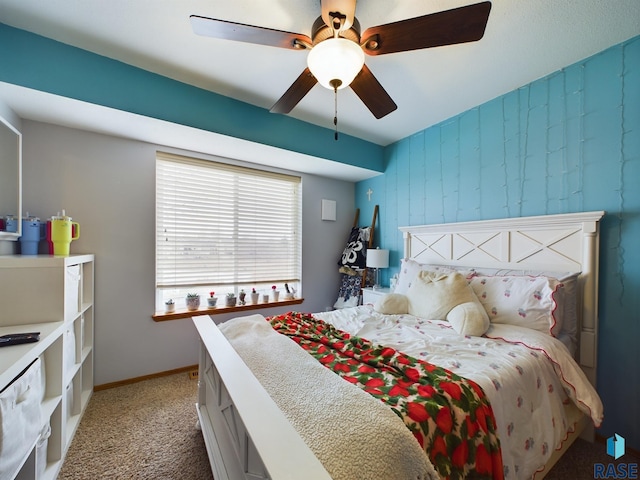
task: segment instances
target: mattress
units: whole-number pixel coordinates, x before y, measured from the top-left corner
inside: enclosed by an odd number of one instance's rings
[[[365,338],[375,343],[392,347],[413,357],[445,368],[480,385],[491,403],[497,423],[503,459],[505,479],[531,478],[536,471],[542,468],[555,449],[559,448],[571,430],[584,414],[589,415],[597,427],[602,419],[602,402],[563,344],[554,338],[526,328],[503,325],[493,325],[485,337],[467,337],[459,335],[446,321],[424,319],[408,315],[381,315],[369,305],[356,307],[313,314],[317,317],[351,334]]]

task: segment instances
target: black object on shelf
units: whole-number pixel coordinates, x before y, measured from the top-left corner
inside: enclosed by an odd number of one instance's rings
[[[40,338],[40,332],[31,332],[27,333],[17,333],[0,336],[0,347],[1,347],[19,344],[38,342]]]

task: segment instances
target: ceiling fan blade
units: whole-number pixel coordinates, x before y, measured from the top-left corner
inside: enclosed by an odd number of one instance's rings
[[[317,82],[316,78],[310,72],[309,68],[306,68],[302,73],[276,103],[272,107],[270,110],[271,113],[277,113],[286,114],[290,112],[315,85]]]
[[[195,15],[191,15],[190,19],[193,31],[197,34],[216,38],[284,48],[297,49],[303,49],[310,48],[312,41],[308,36],[301,34],[282,31],[205,17]]]
[[[372,73],[366,63],[350,85],[351,88],[377,119],[381,118],[397,109],[397,106]]]
[[[476,41],[483,37],[491,8],[491,2],[487,1],[476,4],[378,26],[367,29],[361,37],[364,51],[370,55],[378,55]]]

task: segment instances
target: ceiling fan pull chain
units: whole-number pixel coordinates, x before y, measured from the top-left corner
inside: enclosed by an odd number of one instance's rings
[[[334,121],[335,131],[334,138],[337,142],[338,138],[338,131],[337,122],[338,124],[337,115],[337,88],[334,88]]]
[[[337,128],[338,121],[337,116],[338,102],[337,91],[342,82],[338,79],[331,80],[331,84],[334,88],[334,123],[335,129],[334,138],[337,142],[338,138],[338,126]]]

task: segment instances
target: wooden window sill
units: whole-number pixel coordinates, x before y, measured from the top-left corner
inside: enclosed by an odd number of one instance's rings
[[[212,308],[202,307],[197,310],[178,309],[170,313],[163,311],[158,311],[152,315],[152,319],[157,322],[187,318],[200,315],[212,315],[239,312],[262,309],[276,307],[294,305],[303,303],[304,298],[296,298],[296,299],[254,304],[238,305],[232,307],[222,306],[217,306]]]

